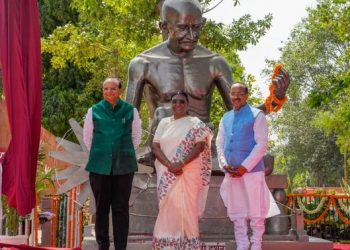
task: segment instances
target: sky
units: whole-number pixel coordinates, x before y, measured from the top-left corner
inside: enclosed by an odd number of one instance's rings
[[[268,96],[268,79],[264,79],[260,72],[266,67],[265,59],[272,59],[276,60],[279,58],[280,54],[279,48],[283,47],[283,43],[287,41],[288,37],[294,26],[307,16],[306,7],[315,7],[318,1],[314,0],[296,0],[292,1],[280,0],[240,0],[240,4],[235,7],[234,8],[232,0],[222,0],[224,1],[213,10],[204,15],[206,16],[204,17],[228,24],[232,23],[232,19],[237,19],[245,14],[251,14],[253,20],[255,21],[262,18],[266,15],[270,13],[273,15],[272,26],[267,32],[265,36],[260,39],[258,45],[249,45],[247,50],[239,53],[242,63],[246,70],[246,73],[249,73],[255,76],[256,81],[255,85],[261,90],[264,97]],[[219,0],[215,0],[215,4],[219,2]]]

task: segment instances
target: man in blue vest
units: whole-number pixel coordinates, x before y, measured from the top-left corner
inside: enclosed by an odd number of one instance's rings
[[[126,249],[129,226],[129,201],[134,173],[137,169],[137,162],[135,153],[135,149],[140,143],[142,130],[141,123],[137,109],[120,99],[121,92],[122,93],[120,80],[116,78],[107,78],[103,84],[103,100],[93,106],[89,109],[85,119],[83,133],[84,141],[87,147],[90,151],[89,159],[86,168],[90,173],[89,177],[92,190],[95,198],[96,210],[96,220],[95,224],[96,240],[100,250],[109,250],[109,238],[108,229],[110,207],[112,210],[113,232],[114,244],[116,250]]]
[[[238,83],[232,85],[230,92],[230,98],[234,109],[225,113],[220,122],[216,143],[220,168],[225,172],[225,177],[220,189],[220,193],[227,209],[228,216],[234,225],[235,238],[238,250],[248,250],[251,245],[251,250],[261,250],[262,236],[265,230],[264,221],[266,217],[278,214],[279,210],[272,197],[265,181],[265,177],[263,157],[267,150],[268,142],[268,130],[266,118],[262,111],[247,104],[248,94],[248,87],[242,84]],[[253,233],[249,241],[247,233],[248,225],[248,219]]]

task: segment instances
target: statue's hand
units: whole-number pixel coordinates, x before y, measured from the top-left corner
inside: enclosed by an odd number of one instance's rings
[[[280,73],[274,78],[273,82],[275,91],[274,92],[275,96],[280,100],[284,98],[286,94],[290,81],[290,79],[287,71],[283,68],[281,68]]]

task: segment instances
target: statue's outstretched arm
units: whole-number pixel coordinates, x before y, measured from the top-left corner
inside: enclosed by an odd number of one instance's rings
[[[265,114],[272,112],[276,112],[281,108],[283,104],[286,100],[286,93],[290,83],[290,78],[288,73],[280,64],[280,69],[278,74],[274,77],[273,82],[273,92],[276,99],[271,98],[271,93],[270,96],[266,98],[265,103],[260,105],[257,107],[265,112]]]
[[[128,70],[128,81],[126,91],[126,101],[131,104],[138,109],[139,109],[141,102],[143,93],[144,83],[146,72],[147,64],[146,60],[140,57],[136,57],[130,62]]]
[[[282,100],[286,95],[286,93],[290,83],[290,78],[288,73],[283,67],[282,69],[281,67],[280,74],[276,76],[273,82],[275,87],[275,94],[278,99]]]
[[[228,110],[232,109],[232,104],[230,98],[230,90],[232,83],[233,85],[232,72],[230,67],[228,64],[225,59],[219,56],[217,56],[212,59],[211,64],[211,71],[213,75],[214,73],[214,81],[222,98],[227,109]]]

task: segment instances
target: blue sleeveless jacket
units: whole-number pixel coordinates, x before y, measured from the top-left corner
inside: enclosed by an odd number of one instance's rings
[[[223,123],[225,134],[225,142],[224,147],[225,157],[229,165],[234,166],[240,166],[242,162],[246,159],[253,149],[256,144],[254,137],[254,132],[253,128],[255,120],[257,116],[261,110],[257,109],[246,104],[238,111],[234,111],[232,110],[225,113],[223,117]],[[250,172],[264,171],[264,164],[262,158],[258,163]]]

